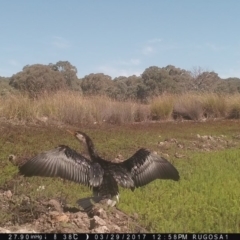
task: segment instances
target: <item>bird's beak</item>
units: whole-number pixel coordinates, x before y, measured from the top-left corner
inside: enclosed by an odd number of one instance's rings
[[[74,132],[71,131],[67,129],[66,131],[72,135],[74,135]]]

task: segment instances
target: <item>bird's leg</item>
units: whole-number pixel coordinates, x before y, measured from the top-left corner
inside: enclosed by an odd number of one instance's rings
[[[113,199],[108,199],[107,201],[107,205],[111,207],[115,206],[116,205],[116,201],[112,200]]]
[[[117,201],[118,202],[119,202],[120,194],[119,193],[115,196]]]
[[[115,206],[119,201],[119,199],[120,195],[118,193],[117,195],[112,198],[113,199],[108,199],[107,201],[107,205],[109,205],[111,207]]]

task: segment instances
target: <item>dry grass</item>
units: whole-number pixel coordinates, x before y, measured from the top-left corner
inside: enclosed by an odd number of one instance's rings
[[[228,110],[228,118],[235,119],[239,119],[240,117],[240,94],[236,94],[231,96],[230,96],[226,99]]]
[[[46,117],[52,120],[58,120],[66,124],[93,123],[103,123],[101,122],[118,123],[140,121],[147,121],[149,117],[149,108],[145,105],[133,102],[121,102],[115,101],[104,96],[99,96],[85,97],[76,92],[64,91],[65,92],[60,92],[50,95],[47,94],[43,95],[37,99],[31,99],[27,96],[22,94],[12,95],[4,98],[0,98],[0,116],[12,120],[29,121]]]
[[[200,120],[204,118],[210,119],[213,118],[240,118],[240,94],[228,95],[220,95],[212,93],[204,94],[189,93],[180,95],[165,94],[154,99],[148,104],[143,104],[132,101],[121,102],[113,100],[105,96],[97,96],[85,97],[76,92],[64,91],[51,94],[45,94],[37,99],[30,99],[28,96],[20,94],[13,94],[6,96],[0,98],[0,116],[9,120],[20,121],[35,121],[38,119],[56,120],[66,124],[88,124],[108,122],[114,124],[149,121],[150,120],[169,120],[172,118],[181,118],[195,120]]]
[[[164,94],[164,95],[158,97],[154,99],[153,100],[150,106],[152,119],[155,120],[160,120],[162,119],[166,120],[171,119],[172,113],[173,113],[174,101],[175,100],[173,95],[168,95]]]
[[[212,93],[213,94],[206,94],[202,95],[202,104],[204,111],[205,116],[208,118],[217,118],[226,117],[228,113],[227,96],[224,96]]]
[[[175,96],[174,107],[174,113],[178,116],[182,117],[186,119],[196,120],[200,120],[204,118],[208,119],[219,118],[231,118],[240,119],[240,94],[228,95],[223,95],[212,93],[197,94],[195,93],[188,93],[184,95]]]
[[[202,102],[201,95],[197,94],[187,94],[176,97],[174,105],[174,114],[176,118],[181,117],[185,119],[196,120],[201,120],[203,117],[204,112],[203,110],[203,106]]]

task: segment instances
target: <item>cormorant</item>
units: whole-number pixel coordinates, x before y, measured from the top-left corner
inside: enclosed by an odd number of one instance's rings
[[[108,199],[107,204],[113,206],[117,203],[112,200],[114,197],[119,201],[119,194],[118,185],[125,188],[130,188],[132,191],[136,188],[146,185],[156,179],[170,179],[176,181],[180,179],[177,169],[169,162],[164,158],[159,156],[155,153],[143,148],[139,149],[135,154],[123,162],[117,163],[105,160],[99,156],[90,137],[84,133],[79,131],[74,132],[68,131],[87,147],[91,159],[89,159],[78,153],[74,150],[65,145],[61,145],[51,150],[39,154],[26,162],[26,163],[19,167],[19,172],[25,176],[58,177],[86,185],[93,189],[93,193],[94,197],[90,198],[81,199],[77,202],[85,209],[89,209],[93,206],[90,200],[97,202],[101,201],[103,199]]]

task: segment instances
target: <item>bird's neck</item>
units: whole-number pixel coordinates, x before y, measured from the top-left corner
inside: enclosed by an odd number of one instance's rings
[[[87,139],[87,149],[90,156],[92,160],[94,160],[98,158],[99,158],[97,151],[95,148],[95,147],[92,141],[90,140],[92,139]]]

